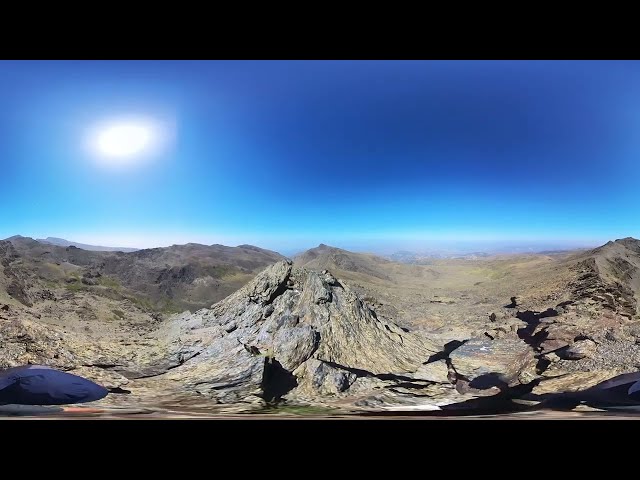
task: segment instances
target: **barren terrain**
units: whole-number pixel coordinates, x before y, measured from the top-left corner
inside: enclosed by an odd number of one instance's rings
[[[574,408],[603,412],[613,406],[597,392],[604,381],[640,369],[638,298],[640,284],[640,242],[628,237],[589,251],[431,260],[428,264],[397,263],[374,255],[354,253],[322,245],[288,261],[278,254],[250,246],[233,247],[190,245],[130,252],[95,252],[40,243],[21,236],[0,242],[0,367],[32,363],[45,364],[91,378],[112,390],[110,396],[90,407],[113,411],[195,416],[254,414],[327,416],[433,412],[538,415],[562,400]]]

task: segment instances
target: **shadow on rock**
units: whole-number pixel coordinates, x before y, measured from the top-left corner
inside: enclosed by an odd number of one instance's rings
[[[443,350],[432,355],[423,363],[427,364],[441,360],[447,360],[450,354],[455,350],[461,346],[469,340],[458,341],[460,340],[452,340],[444,345],[444,349]]]
[[[508,383],[503,380],[502,375],[492,372],[493,373],[484,374],[477,377],[473,379],[469,382],[469,387],[480,390],[484,390],[495,387],[499,388],[502,392],[509,388]]]
[[[270,359],[265,362],[262,384],[263,398],[268,403],[275,402],[298,385],[295,376],[287,370],[275,359]]]
[[[516,315],[517,318],[527,323],[527,326],[517,330],[518,337],[526,343],[535,347],[539,345],[546,337],[547,333],[543,331],[534,335],[535,330],[541,322],[541,320],[545,318],[558,316],[559,312],[553,308],[549,308],[542,312],[538,312],[530,310],[524,311],[518,311]]]
[[[511,303],[503,306],[503,308],[516,308],[517,306],[517,297],[511,297],[510,299]]]

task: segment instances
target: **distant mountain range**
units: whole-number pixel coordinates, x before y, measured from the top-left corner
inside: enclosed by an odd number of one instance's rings
[[[455,259],[474,260],[491,257],[498,255],[512,255],[535,254],[553,255],[564,254],[570,252],[586,251],[590,248],[556,249],[525,247],[518,248],[514,247],[506,249],[491,251],[453,252],[449,251],[438,251],[416,252],[403,250],[395,252],[391,254],[381,255],[385,258],[398,263],[415,264],[429,264],[436,260],[447,259]]]
[[[483,252],[459,253],[431,252],[423,253],[419,253],[407,251],[401,251],[388,255],[383,256],[395,262],[413,264],[425,264],[437,259],[454,259],[456,258],[474,260],[479,258],[483,258],[491,256],[491,253]]]
[[[37,239],[38,242],[64,247],[74,246],[75,247],[90,251],[109,251],[132,252],[139,250],[140,249],[121,247],[111,247],[90,245],[77,242],[73,242],[65,239],[53,237],[48,237],[45,239]]]
[[[245,284],[264,268],[285,258],[278,253],[249,245],[230,247],[219,245],[203,245],[192,243],[161,248],[144,249],[126,252],[110,247],[93,247],[58,239],[35,240],[27,237],[15,236],[0,241],[0,295],[5,285],[9,295],[26,305],[36,303],[44,290],[81,292],[89,295],[106,297],[119,300],[127,299],[162,311],[179,311],[202,308],[222,299]],[[64,241],[62,246],[51,241]]]
[[[498,254],[521,254],[525,253],[554,254],[565,253],[569,251],[588,250],[584,248],[577,248],[573,249],[559,248],[520,246],[512,246],[496,250],[496,249],[485,251],[433,249],[420,251],[400,250],[393,253],[361,253],[365,255],[372,255],[399,263],[416,264],[428,264],[437,259],[460,259],[473,260],[492,256]],[[103,246],[86,244],[56,237],[49,237],[35,240],[41,243],[65,247],[73,246],[87,251],[106,252],[123,252],[128,253],[143,250],[138,248]],[[280,254],[293,259],[315,249],[307,250],[295,249],[279,250]],[[238,245],[238,248],[258,248],[245,245]],[[327,247],[322,243],[318,248]],[[345,252],[349,250],[337,249]]]

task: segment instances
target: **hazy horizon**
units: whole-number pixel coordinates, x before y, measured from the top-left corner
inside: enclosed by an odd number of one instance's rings
[[[379,243],[365,242],[341,241],[331,242],[320,239],[316,241],[311,241],[292,246],[274,247],[267,244],[230,239],[226,242],[212,241],[206,238],[188,238],[174,237],[176,241],[164,241],[147,239],[139,242],[131,241],[134,237],[122,238],[120,243],[114,239],[115,243],[106,238],[81,237],[80,239],[63,236],[51,235],[27,235],[20,233],[15,235],[41,240],[52,238],[93,246],[142,249],[164,247],[192,243],[206,245],[220,244],[233,247],[241,245],[252,245],[281,253],[286,256],[297,254],[318,246],[322,244],[355,252],[388,255],[406,252],[421,255],[460,255],[478,253],[498,254],[503,253],[534,253],[544,251],[551,251],[593,248],[601,245],[610,240],[615,240],[625,236],[602,240],[595,240],[591,242],[565,241],[514,242],[497,239],[486,239],[482,241],[466,241],[455,244],[445,240],[426,242],[389,242],[379,239]]]
[[[236,245],[250,244],[280,252],[302,251],[322,243],[350,250],[383,253],[407,250],[419,253],[440,250],[459,252],[588,248],[628,236],[640,237],[636,216],[640,206],[634,184],[639,175],[636,102],[640,94],[640,63],[627,61],[0,61],[0,156],[4,165],[0,233],[1,239],[17,234],[37,238],[56,237],[87,244],[133,248],[146,248],[188,243]]]

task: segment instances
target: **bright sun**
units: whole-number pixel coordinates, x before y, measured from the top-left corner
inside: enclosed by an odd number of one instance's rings
[[[152,138],[152,131],[148,126],[141,124],[128,124],[124,123],[110,126],[101,131],[98,135],[96,145],[98,150],[103,156],[119,158],[133,156],[142,153],[149,145]]]
[[[92,126],[88,132],[86,146],[96,160],[104,166],[117,168],[140,165],[145,163],[149,160],[154,159],[172,144],[174,136],[174,127],[171,121],[143,116],[127,116],[103,121]]]

